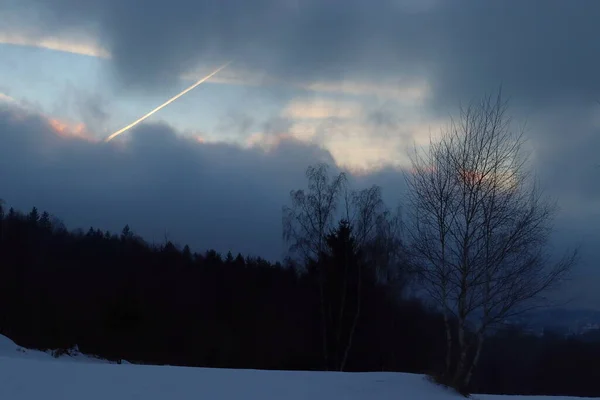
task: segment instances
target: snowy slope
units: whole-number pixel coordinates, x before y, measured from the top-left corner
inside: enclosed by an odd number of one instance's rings
[[[23,359],[42,361],[58,361],[56,360],[73,362],[96,363],[111,363],[108,361],[93,357],[88,356],[82,353],[76,348],[69,351],[69,354],[64,354],[57,358],[52,355],[52,351],[43,352],[42,351],[26,349],[18,345],[10,339],[0,334],[0,358]]]
[[[0,344],[0,399],[21,400],[108,400],[143,399],[196,400],[200,399],[215,400],[305,400],[393,400],[405,399],[426,400],[453,400],[461,397],[427,381],[425,377],[419,375],[392,373],[365,373],[355,374],[343,373],[234,370],[132,365],[118,365],[88,362],[74,362],[72,357],[55,359],[47,353],[15,350],[16,345],[9,340],[1,339]],[[553,399],[562,400],[567,398],[473,396],[483,400]]]

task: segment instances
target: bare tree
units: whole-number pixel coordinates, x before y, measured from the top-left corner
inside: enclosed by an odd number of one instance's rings
[[[412,159],[412,171],[408,175],[410,214],[407,231],[410,238],[411,256],[429,294],[444,311],[447,346],[445,380],[458,389],[467,387],[478,362],[486,331],[491,326],[541,304],[542,294],[565,278],[575,261],[575,251],[557,262],[551,262],[545,251],[556,206],[545,199],[527,169],[527,155],[523,152],[524,137],[522,132],[514,131],[506,114],[507,104],[498,93],[497,97],[490,96],[461,110],[459,121],[452,121],[438,141],[431,140],[427,150],[416,150]],[[453,362],[452,355],[455,340],[458,346],[458,359]],[[456,332],[451,328],[450,318],[456,320]]]
[[[325,163],[307,168],[308,190],[295,190],[291,192],[291,206],[283,207],[283,238],[290,245],[289,252],[299,258],[306,265],[318,261],[327,251],[327,236],[337,229],[337,220],[345,220],[351,229],[354,243],[364,257],[358,265],[357,276],[362,276],[363,263],[377,270],[378,274],[384,275],[397,259],[398,249],[393,247],[398,245],[399,241],[395,236],[397,221],[387,208],[381,198],[381,189],[376,186],[359,191],[349,190],[346,176],[342,173],[329,177],[329,168]],[[334,369],[343,370],[346,364],[361,311],[362,293],[362,280],[350,279],[349,259],[345,263],[338,310],[330,310],[325,302],[325,273],[321,267],[318,272],[319,280],[323,355],[327,367],[335,363]],[[348,332],[342,332],[343,326],[341,320],[351,308],[354,316]],[[328,342],[329,337],[335,338],[333,342],[337,348],[344,348],[341,357],[332,357]],[[355,292],[356,304],[349,304],[348,290]],[[350,288],[351,282],[358,286]],[[336,317],[330,315],[335,311]],[[337,323],[329,323],[334,319]]]
[[[331,179],[329,175],[329,167],[325,164],[320,164],[316,166],[309,166],[306,171],[306,176],[308,180],[308,191],[302,190],[294,190],[290,191],[291,206],[283,206],[283,239],[290,245],[289,252],[294,255],[298,255],[305,264],[318,259],[325,249],[326,241],[326,236],[334,227],[335,216],[339,203],[339,199],[346,183],[346,176],[342,173]],[[327,312],[325,302],[324,283],[324,274],[320,273],[319,280],[322,348],[325,365],[329,366],[329,360]]]
[[[294,190],[290,191],[291,206],[283,206],[283,238],[290,246],[289,251],[294,254],[298,254],[304,261],[311,259],[317,259],[320,253],[325,249],[325,237],[334,227],[340,201],[340,197],[345,189],[347,181],[345,173],[340,173],[331,179],[329,175],[329,166],[325,164],[319,164],[315,166],[309,166],[306,171],[306,176],[308,180],[308,190]]]
[[[394,213],[386,206],[381,197],[381,188],[375,185],[369,188],[353,192],[350,201],[346,200],[346,204],[350,204],[354,212],[346,217],[353,227],[358,244],[368,265],[375,269],[378,280],[382,282],[400,284],[404,282],[405,264],[405,251],[402,240],[402,221],[399,207]]]

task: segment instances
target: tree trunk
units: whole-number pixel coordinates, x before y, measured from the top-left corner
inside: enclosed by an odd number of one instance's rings
[[[362,277],[362,273],[361,266],[359,266],[357,288],[357,307],[352,326],[349,335],[348,342],[346,346],[342,362],[340,367],[340,371],[344,370],[347,360],[352,344],[353,338],[357,324],[359,319],[361,308],[361,297]]]
[[[327,341],[328,341],[327,332],[328,334],[327,325],[327,316],[324,295],[324,285],[323,278],[321,277],[318,279],[320,280],[319,284],[320,292],[320,298],[322,330],[322,342],[324,362],[325,366],[325,370],[328,371],[329,369],[329,357]]]
[[[483,345],[484,340],[484,336],[482,332],[479,332],[477,336],[477,346],[475,354],[473,360],[465,377],[464,382],[464,387],[468,387],[472,378],[473,373],[478,364],[480,357]]]
[[[452,336],[452,331],[447,310],[444,310],[444,322],[446,333],[446,352],[445,367],[444,376],[449,376],[451,370],[452,358],[452,349],[453,345]]]
[[[340,361],[339,358],[342,347],[342,336],[344,324],[344,315],[346,311],[345,307],[346,303],[348,280],[348,259],[347,248],[344,256],[345,257],[344,264],[344,277],[343,281],[341,301],[339,313],[337,330],[336,355],[337,355],[336,362],[336,367],[339,371],[343,371],[345,363],[345,355]],[[337,361],[339,360],[339,364]]]
[[[466,344],[465,338],[464,319],[459,317],[458,326],[459,355],[458,361],[452,382],[455,389],[461,390],[460,383],[462,383],[464,371],[466,366],[466,362],[468,347]]]

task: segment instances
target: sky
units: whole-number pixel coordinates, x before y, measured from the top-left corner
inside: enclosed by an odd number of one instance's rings
[[[462,105],[501,88],[510,99],[512,120],[526,131],[534,171],[546,193],[560,205],[550,250],[558,254],[580,244],[581,260],[564,292],[576,305],[600,309],[600,166],[600,24],[600,2],[593,0],[509,0],[494,2],[471,0],[100,0],[0,0],[0,195],[9,205],[26,210],[36,206],[60,217],[71,228],[100,228],[118,232],[125,224],[151,242],[162,243],[166,238],[200,251],[208,248],[281,258],[281,208],[287,201],[290,190],[305,187],[304,170],[308,165],[323,161],[353,174],[357,185],[381,184],[387,205],[395,206],[404,196],[403,171],[409,166],[408,151],[414,144],[424,145]],[[108,144],[103,140],[230,60],[232,64],[205,83]]]

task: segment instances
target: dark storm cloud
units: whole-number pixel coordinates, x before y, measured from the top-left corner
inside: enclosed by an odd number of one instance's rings
[[[181,244],[188,243],[197,250],[212,248],[225,252],[229,249],[276,259],[281,256],[281,207],[288,199],[289,190],[305,186],[304,171],[309,163],[324,161],[333,163],[328,153],[317,148],[287,141],[270,153],[221,144],[202,144],[176,135],[167,125],[144,125],[132,131],[128,145],[93,143],[83,140],[62,138],[55,135],[44,119],[0,106],[0,131],[3,139],[0,148],[0,197],[19,209],[28,209],[34,205],[63,218],[69,227],[86,229],[91,226],[118,231],[127,223],[147,240],[163,242],[165,235]]]
[[[588,102],[600,94],[600,81],[596,72],[600,66],[600,43],[595,39],[600,33],[600,26],[596,23],[600,13],[600,3],[593,0],[570,1],[554,0],[539,1],[531,0],[518,0],[482,2],[473,0],[465,2],[447,2],[447,15],[438,14],[439,25],[443,26],[437,48],[440,59],[445,60],[434,67],[435,85],[438,97],[453,97],[452,101],[479,96],[482,91],[491,91],[502,82],[510,94],[519,99],[552,102],[561,97],[571,97],[575,100]]]
[[[586,107],[571,105],[555,106],[542,115],[531,118],[529,125],[536,126],[537,130],[532,130],[530,135],[533,139],[535,164],[538,174],[550,192],[557,196],[565,212],[584,212],[590,208],[600,212],[600,157],[600,104],[591,104]]]
[[[123,81],[132,84],[165,82],[202,61],[222,61],[233,58],[246,67],[264,69],[288,80],[324,78],[342,78],[354,75],[375,79],[393,76],[424,76],[433,84],[435,100],[464,100],[496,88],[501,82],[514,97],[541,100],[569,95],[587,99],[600,93],[600,43],[597,39],[600,35],[600,2],[593,0],[566,1],[560,0],[517,0],[495,1],[463,0],[429,0],[420,8],[418,0],[286,0],[107,0],[99,1],[61,0],[19,0],[6,8],[42,11],[35,24],[48,32],[84,26],[96,31],[114,56],[113,64]]]

